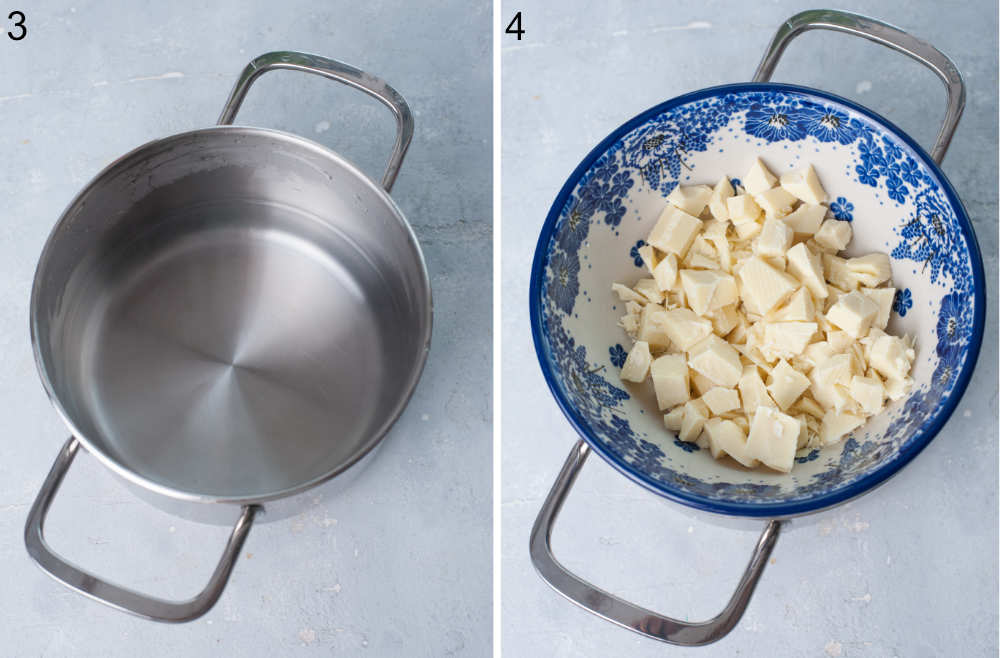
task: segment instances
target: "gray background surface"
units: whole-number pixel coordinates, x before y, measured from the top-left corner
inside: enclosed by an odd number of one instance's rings
[[[491,644],[491,99],[490,4],[453,1],[422,7],[399,0],[367,2],[131,2],[15,2],[28,17],[29,35],[19,43],[0,33],[0,185],[4,193],[0,238],[0,407],[4,448],[0,466],[0,654],[7,656],[99,656],[488,655]],[[392,194],[421,240],[432,281],[436,315],[432,351],[416,394],[373,462],[342,495],[317,488],[301,515],[253,527],[224,597],[206,617],[188,624],[172,627],[142,621],[84,599],[51,580],[30,562],[20,538],[27,510],[66,434],[35,373],[28,333],[28,300],[35,263],[50,229],[72,196],[109,161],[150,139],[213,124],[239,71],[253,56],[274,49],[299,49],[338,58],[383,77],[407,99],[416,117],[416,136]],[[181,598],[195,594],[213,569],[229,529],[182,521],[141,501],[86,454],[77,459],[53,507],[48,532],[55,548],[86,568],[152,594]],[[237,122],[299,133],[341,152],[379,179],[393,141],[394,121],[386,108],[359,93],[306,74],[279,72],[266,75],[252,89]]]
[[[710,1],[698,3],[626,2],[504,2],[504,19],[522,10],[525,39],[503,38],[503,447],[502,534],[504,654],[514,656],[995,656],[997,652],[997,11],[995,2],[843,2],[840,7],[881,18],[928,40],[953,57],[968,83],[968,103],[944,167],[975,223],[989,284],[986,337],[972,384],[949,423],[921,456],[882,488],[852,504],[788,524],[743,620],[727,638],[704,649],[671,648],[622,630],[568,603],[548,588],[532,570],[526,549],[531,522],[576,437],[545,387],[531,343],[528,316],[528,279],[535,243],[547,210],[567,176],[594,145],[627,119],[668,98],[703,87],[749,79],[775,29],[787,17],[814,4],[787,1],[747,3]],[[700,621],[718,613],[732,592],[762,526],[694,516],[629,482],[597,457],[590,458],[570,496],[554,537],[555,551],[568,566],[607,589],[672,616]],[[792,42],[773,79],[823,88],[855,100],[884,114],[929,148],[946,105],[943,88],[931,72],[901,55],[845,35],[811,32]]]

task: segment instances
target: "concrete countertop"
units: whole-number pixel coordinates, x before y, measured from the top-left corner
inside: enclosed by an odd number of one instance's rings
[[[330,2],[97,3],[80,0],[15,3],[27,17],[28,37],[17,43],[0,34],[0,184],[4,193],[0,247],[0,410],[5,452],[0,463],[0,556],[6,572],[0,602],[0,653],[6,656],[254,656],[341,655],[486,656],[491,649],[491,383],[492,175],[490,4],[452,1],[422,7],[404,1]],[[405,97],[415,114],[416,134],[392,195],[419,235],[431,276],[435,305],[434,339],[429,361],[413,400],[371,464],[342,495],[317,487],[300,515],[254,526],[222,599],[204,618],[177,627],[143,621],[85,599],[46,577],[28,558],[20,535],[29,506],[67,434],[35,374],[28,329],[28,302],[35,263],[50,229],[74,194],[110,161],[148,140],[213,124],[241,68],[258,53],[293,48],[337,58],[383,77]],[[83,454],[74,464],[48,518],[53,548],[98,574],[157,596],[187,598],[204,586],[230,528],[197,524],[168,515],[140,500],[91,457]],[[342,153],[378,180],[393,141],[394,119],[379,103],[347,88],[304,74],[280,72],[264,76],[252,89],[237,122],[299,133]]]
[[[625,2],[503,2],[504,21],[521,11],[525,38],[503,37],[503,386],[502,539],[504,654],[515,656],[790,656],[985,656],[997,653],[997,197],[997,8],[995,2],[855,1],[838,6],[889,21],[929,41],[954,58],[969,87],[965,113],[943,167],[973,218],[989,281],[986,336],[974,377],[953,418],[921,456],[881,489],[850,504],[787,524],[744,618],[728,637],[703,649],[669,647],[621,629],[570,604],[547,587],[530,566],[527,542],[532,521],[576,437],[545,386],[531,343],[527,301],[530,264],[543,219],[564,180],[592,147],[627,119],[664,100],[703,87],[749,79],[778,24],[809,5],[798,2],[739,3],[711,1],[699,3]],[[645,491],[593,456],[570,495],[554,537],[555,551],[566,564],[602,587],[658,611],[684,619],[708,619],[722,609],[743,569],[762,526],[694,515]],[[845,35],[811,32],[791,44],[773,79],[818,87],[851,98],[886,115],[924,145],[931,145],[946,107],[943,88],[933,74],[901,55]]]

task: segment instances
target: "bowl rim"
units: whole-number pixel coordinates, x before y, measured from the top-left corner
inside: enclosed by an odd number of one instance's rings
[[[781,83],[734,83],[705,88],[678,96],[656,105],[633,117],[613,131],[586,155],[561,188],[546,217],[533,256],[529,293],[530,320],[534,347],[545,380],[558,405],[577,433],[610,465],[633,481],[656,494],[695,509],[723,515],[747,517],[789,517],[811,513],[840,504],[866,493],[895,474],[918,455],[941,430],[956,408],[969,383],[977,362],[985,327],[985,276],[980,249],[972,224],[965,209],[947,177],[924,149],[896,125],[872,110],[835,94],[804,86]],[[771,503],[754,503],[720,500],[690,493],[654,479],[630,465],[608,449],[589,432],[582,418],[559,388],[543,341],[541,295],[549,244],[557,221],[568,198],[591,165],[622,137],[655,116],[686,103],[728,93],[762,92],[778,91],[816,97],[842,106],[863,115],[883,130],[913,149],[915,154],[938,178],[949,203],[955,210],[960,229],[969,246],[974,304],[972,332],[966,358],[955,385],[938,407],[937,413],[921,428],[916,437],[893,457],[868,474],[845,487],[799,500]]]

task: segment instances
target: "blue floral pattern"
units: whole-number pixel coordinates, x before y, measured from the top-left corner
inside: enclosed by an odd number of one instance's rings
[[[629,253],[636,267],[642,267],[643,261],[639,251],[641,247],[645,246],[645,241],[640,239],[634,246],[632,246]]]
[[[620,368],[623,366],[627,358],[627,353],[620,343],[609,348],[610,360],[615,367]]]
[[[845,197],[841,196],[834,201],[830,203],[829,208],[836,219],[849,222],[853,220],[853,215],[854,205],[848,201]]]
[[[802,500],[846,486],[870,473],[894,454],[936,414],[942,397],[951,391],[966,360],[975,328],[971,256],[955,210],[929,168],[916,160],[878,125],[828,100],[792,91],[745,91],[714,94],[675,106],[656,114],[614,141],[584,173],[562,207],[546,249],[538,303],[542,341],[558,387],[583,429],[636,471],[667,488],[714,500],[769,503]],[[597,227],[616,232],[626,212],[627,193],[638,185],[665,197],[692,171],[692,154],[709,150],[717,136],[732,131],[770,143],[789,143],[807,140],[847,149],[855,179],[890,201],[916,208],[893,229],[897,241],[890,254],[894,261],[914,261],[932,283],[947,289],[937,310],[937,343],[932,350],[937,362],[929,384],[913,391],[892,417],[878,442],[850,436],[837,456],[816,449],[796,459],[800,463],[820,461],[824,468],[789,489],[765,482],[727,482],[693,476],[671,463],[676,455],[698,451],[698,445],[677,440],[663,446],[634,429],[624,405],[631,395],[611,382],[605,366],[589,362],[586,346],[578,344],[567,325],[583,295],[579,285],[581,250]],[[855,205],[840,195],[829,205],[833,216],[846,221],[854,220]],[[892,307],[902,317],[914,305],[908,288],[898,292]],[[611,365],[619,369],[627,354],[618,343],[608,349]],[[627,251],[632,263],[639,266],[641,241]]]
[[[906,313],[912,306],[912,295],[909,288],[905,288],[901,290],[897,290],[893,300],[892,309],[895,312],[901,317],[905,317]]]

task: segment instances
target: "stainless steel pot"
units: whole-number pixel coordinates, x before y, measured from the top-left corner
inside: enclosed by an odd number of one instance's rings
[[[52,577],[93,599],[151,620],[185,622],[206,613],[220,596],[260,505],[302,492],[343,473],[372,452],[405,407],[419,379],[429,347],[432,319],[431,293],[423,257],[412,230],[389,194],[413,133],[413,118],[403,98],[382,80],[347,65],[318,56],[277,51],[257,58],[244,69],[215,127],[179,134],[143,145],[105,168],[71,203],[49,236],[37,266],[30,308],[31,335],[37,366],[48,395],[73,435],[60,452],[28,516],[24,537],[29,555]],[[116,473],[156,498],[213,506],[241,505],[242,511],[207,587],[190,601],[168,602],[114,585],[66,561],[47,546],[43,533],[46,512],[80,445]],[[391,109],[398,125],[395,143],[380,186],[338,154],[302,137],[278,131],[230,125],[253,81],[275,68],[314,73],[370,94]]]

